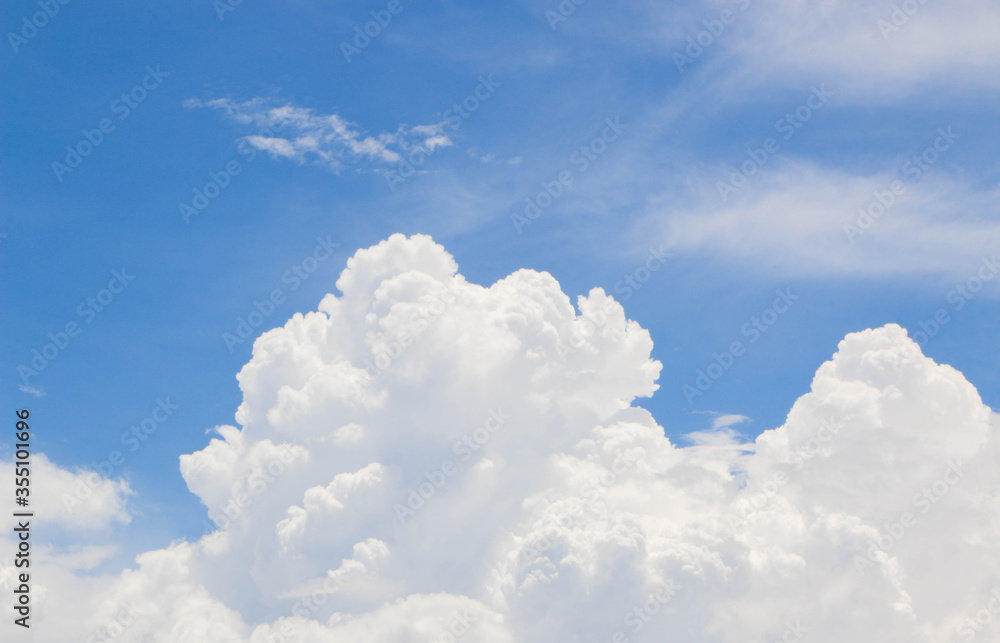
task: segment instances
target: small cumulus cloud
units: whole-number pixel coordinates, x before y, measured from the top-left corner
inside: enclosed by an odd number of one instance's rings
[[[428,153],[453,144],[445,131],[445,122],[414,126],[400,124],[395,131],[367,135],[359,126],[344,119],[336,113],[322,114],[311,109],[287,105],[277,105],[260,98],[239,102],[224,98],[208,100],[190,98],[181,103],[188,108],[208,108],[223,112],[228,118],[241,125],[254,128],[258,133],[245,135],[241,140],[256,149],[268,153],[272,158],[290,160],[300,163],[319,163],[338,173],[346,168],[375,170],[401,162],[405,154],[416,152]]]

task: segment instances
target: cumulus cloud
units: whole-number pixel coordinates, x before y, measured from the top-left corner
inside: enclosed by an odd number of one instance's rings
[[[31,507],[37,514],[35,522],[48,528],[56,527],[73,532],[84,532],[101,530],[115,524],[128,524],[131,519],[126,507],[127,499],[133,492],[125,479],[111,480],[92,470],[81,468],[72,471],[59,467],[48,459],[43,453],[31,455],[30,498]],[[0,462],[0,476],[5,480],[15,480],[15,459]],[[6,513],[0,520],[0,528],[7,532],[16,525],[16,519]]]
[[[29,572],[33,598],[45,603],[51,600],[62,605],[60,614],[48,619],[46,640],[57,640],[71,632],[74,637],[80,634],[74,622],[82,622],[96,606],[86,601],[73,601],[72,597],[85,597],[111,584],[112,579],[93,576],[93,570],[116,553],[117,544],[81,545],[57,548],[48,543],[58,536],[80,539],[98,537],[114,526],[127,525],[132,521],[127,505],[128,497],[134,493],[125,479],[111,480],[90,469],[78,468],[71,471],[58,466],[42,453],[32,453],[30,460],[30,504],[18,512],[30,512],[32,516],[14,516],[12,512],[5,512],[0,519],[0,589],[8,594],[21,584],[20,574]],[[29,568],[24,565],[18,532],[14,530],[27,520],[31,529]],[[0,461],[0,478],[11,482],[24,477],[15,460]],[[15,630],[11,618],[1,627]]]
[[[287,105],[276,106],[261,98],[240,102],[224,98],[204,101],[195,98],[184,101],[184,106],[191,108],[208,108],[221,111],[240,125],[254,128],[259,133],[243,136],[242,142],[277,159],[287,159],[301,163],[312,162],[323,164],[336,172],[365,163],[377,168],[400,163],[408,153],[428,153],[453,144],[445,131],[445,122],[417,126],[399,125],[395,131],[369,135],[337,114],[321,114],[311,109]]]
[[[356,253],[318,308],[262,335],[238,377],[243,396],[235,427],[221,427],[207,448],[181,458],[181,473],[220,528],[200,539],[141,554],[132,570],[75,581],[45,588],[46,614],[83,603],[90,607],[72,631],[40,620],[35,640],[57,641],[114,627],[115,640],[222,642],[390,642],[693,641],[887,641],[937,643],[961,639],[980,609],[992,618],[976,635],[984,641],[1000,637],[998,621],[987,607],[1000,570],[1000,474],[996,467],[1000,422],[960,372],[930,360],[898,325],[850,334],[817,372],[809,392],[796,401],[784,424],[748,443],[729,428],[742,417],[719,417],[717,429],[680,448],[634,399],[654,394],[661,364],[651,358],[651,337],[599,288],[572,302],[551,275],[523,269],[486,288],[464,280],[453,258],[427,236],[398,236]]]

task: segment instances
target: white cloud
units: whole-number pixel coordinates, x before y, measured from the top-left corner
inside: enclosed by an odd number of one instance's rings
[[[747,178],[747,184],[734,193],[719,196],[718,182],[729,182],[731,173],[721,168],[698,175],[688,207],[659,206],[638,228],[644,238],[652,227],[662,229],[668,246],[676,250],[693,252],[708,251],[727,260],[740,262],[760,272],[799,276],[926,274],[943,274],[951,278],[972,277],[984,257],[993,257],[1000,241],[1000,225],[997,218],[998,189],[981,189],[933,169],[915,182],[893,171],[863,176],[804,162],[776,160]],[[904,191],[896,196],[889,190],[895,181]],[[881,205],[878,194],[889,206]]]
[[[297,150],[294,144],[283,138],[258,136],[248,136],[243,139],[256,148],[268,152],[273,158],[283,158],[294,159],[303,157],[304,146],[300,145]]]
[[[829,0],[808,4],[791,0],[707,0],[695,3],[646,3],[642,18],[630,17],[626,26],[591,35],[595,38],[607,38],[607,32],[628,34],[626,44],[654,51],[660,58],[665,54],[684,72],[686,81],[701,85],[707,82],[731,100],[742,100],[749,95],[758,96],[762,86],[803,86],[824,81],[837,89],[839,98],[858,103],[879,104],[922,93],[932,100],[949,97],[935,91],[945,88],[954,93],[995,90],[1000,82],[1000,41],[994,36],[1000,28],[1000,7],[990,0],[956,0],[948,3],[929,0]],[[726,25],[719,19],[723,11],[730,12]]]
[[[370,163],[377,167],[399,164],[409,153],[428,153],[453,144],[445,131],[445,122],[414,126],[402,124],[393,132],[385,132],[375,135],[365,135],[356,125],[345,120],[337,114],[320,114],[311,109],[286,105],[274,107],[263,99],[258,98],[238,103],[229,99],[202,100],[189,98],[182,104],[189,108],[207,107],[225,112],[228,117],[240,124],[264,132],[245,136],[241,139],[251,146],[272,156],[302,162],[317,162],[337,171],[363,163]]]
[[[996,87],[1000,81],[1000,41],[995,36],[1000,26],[1000,7],[989,0],[960,0],[944,3],[927,0],[826,0],[816,7],[789,0],[763,0],[745,11],[753,27],[737,37],[729,47],[732,54],[746,61],[741,73],[773,82],[795,80],[808,82],[827,81],[864,102],[875,102],[941,86],[963,90],[967,87]]]
[[[218,534],[140,555],[135,569],[47,587],[40,616],[87,604],[86,617],[72,626],[38,616],[36,641],[62,641],[118,619],[124,603],[139,614],[115,640],[262,643],[266,641],[519,642],[614,639],[734,642],[778,640],[807,629],[802,641],[896,641],[940,643],[961,637],[962,622],[984,607],[1000,572],[999,421],[960,373],[925,357],[903,329],[892,325],[847,336],[783,424],[747,444],[729,428],[695,438],[691,447],[674,446],[648,412],[630,403],[654,392],[659,371],[649,334],[598,288],[573,304],[549,274],[521,270],[487,288],[465,282],[451,256],[425,236],[395,237],[356,254],[319,308],[259,337],[239,379],[244,398],[237,417],[243,427],[220,427],[220,438],[180,462],[187,484],[209,507],[235,502],[240,511]],[[1000,637],[1000,618],[978,635],[984,641]]]
[[[31,454],[29,471],[30,490],[28,511],[36,512],[35,522],[42,525],[57,527],[72,531],[94,531],[103,529],[116,523],[128,524],[131,518],[126,508],[127,497],[133,493],[127,481],[123,479],[111,480],[94,471],[85,468],[69,471],[54,464],[43,453]],[[14,459],[0,462],[0,478],[13,482],[16,469]],[[16,526],[17,520],[7,512],[0,521],[0,526],[5,532]]]
[[[752,420],[749,417],[736,414],[725,414],[714,418],[713,421],[712,429],[716,431],[727,428],[734,425]]]

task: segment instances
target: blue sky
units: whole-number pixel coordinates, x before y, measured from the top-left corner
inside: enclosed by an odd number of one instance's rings
[[[958,309],[952,289],[971,280],[998,244],[997,83],[995,45],[958,9],[948,18],[971,29],[963,48],[924,42],[920,12],[884,39],[877,24],[892,8],[832,2],[828,15],[807,18],[779,2],[584,3],[551,27],[558,2],[460,3],[403,0],[390,23],[348,62],[340,47],[388,3],[244,2],[224,13],[203,1],[103,6],[70,1],[31,37],[3,54],[2,159],[3,388],[6,408],[28,406],[36,418],[37,446],[62,467],[89,466],[122,446],[121,435],[168,397],[180,407],[114,474],[128,476],[135,491],[131,552],[202,533],[198,503],[177,471],[177,457],[203,447],[209,428],[230,423],[241,396],[234,376],[251,355],[250,341],[228,349],[223,338],[276,288],[285,297],[254,335],[317,307],[352,254],[397,232],[430,234],[453,254],[468,281],[488,285],[523,267],[549,271],[572,298],[602,286],[650,333],[663,368],[655,397],[642,401],[673,439],[711,425],[715,413],[751,417],[736,427],[750,437],[778,425],[845,334],[895,321],[913,332],[943,308],[949,319],[924,345],[926,355],[961,370],[992,408],[1000,407],[998,282],[990,279]],[[746,351],[691,404],[681,391],[737,340]],[[17,370],[71,321],[81,329],[45,368],[25,381]],[[893,204],[853,243],[843,229],[897,180],[902,188]],[[238,170],[205,209],[186,222],[180,207],[232,162]],[[567,171],[573,181],[520,232],[511,217]],[[113,127],[71,173],[52,169],[106,118]],[[89,323],[79,307],[107,286],[117,270],[135,276]],[[744,326],[773,306],[779,289],[798,297],[752,344]],[[751,163],[745,185],[723,200],[718,187],[772,138],[779,150]],[[390,188],[391,157],[422,147],[427,151],[415,174]],[[315,253],[319,237],[339,244],[297,287],[285,275]],[[615,285],[645,265],[651,248],[670,257],[628,296]],[[726,10],[731,21],[679,70],[676,57],[715,22]],[[456,127],[445,114],[479,88],[485,77],[494,87]],[[38,5],[17,1],[2,8],[6,29],[17,32]],[[316,150],[279,150],[275,137],[330,135]],[[298,118],[273,135],[263,132],[276,108],[291,107]],[[903,165],[935,146],[917,180]],[[330,133],[333,114],[349,134]],[[621,133],[608,132],[607,118],[623,124]],[[589,147],[593,160],[580,162],[580,147]],[[367,139],[372,147],[360,152],[350,145]],[[789,113],[801,127],[780,127]]]

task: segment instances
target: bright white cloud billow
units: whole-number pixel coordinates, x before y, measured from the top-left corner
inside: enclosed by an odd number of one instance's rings
[[[300,314],[256,340],[252,359],[238,375],[244,398],[236,417],[242,427],[222,427],[207,448],[181,458],[181,472],[222,529],[204,538],[145,553],[121,576],[86,579],[90,592],[44,588],[47,614],[88,599],[92,609],[82,623],[40,626],[37,640],[64,641],[125,620],[115,640],[210,643],[279,641],[352,643],[613,641],[860,641],[936,643],[965,640],[966,621],[984,609],[991,619],[975,640],[997,640],[1000,628],[987,608],[1000,573],[999,421],[960,372],[926,358],[902,328],[893,325],[848,335],[791,410],[785,424],[745,444],[729,427],[740,418],[730,414],[683,449],[671,443],[649,413],[630,404],[654,393],[661,365],[651,358],[651,337],[599,288],[573,304],[551,275],[523,269],[486,288],[465,281],[451,256],[427,236],[396,236],[354,255],[336,285],[343,294],[326,296],[315,313]],[[122,618],[123,604],[137,615]]]

